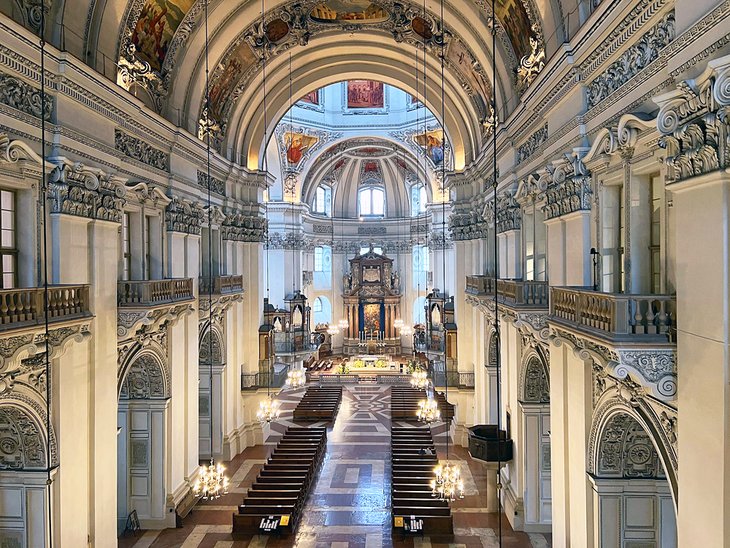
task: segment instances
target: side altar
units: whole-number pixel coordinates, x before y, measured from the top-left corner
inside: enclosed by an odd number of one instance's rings
[[[344,315],[348,322],[348,326],[344,333],[343,352],[347,355],[398,355],[402,352],[400,335],[394,324],[396,319],[400,317],[400,306],[401,295],[399,274],[393,270],[393,260],[375,252],[371,246],[370,250],[350,260],[350,272],[343,277],[343,293]]]

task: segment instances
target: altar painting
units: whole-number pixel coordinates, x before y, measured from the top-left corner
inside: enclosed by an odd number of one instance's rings
[[[365,331],[369,332],[371,331],[380,332],[380,304],[363,304],[363,310],[365,326]]]
[[[147,0],[140,11],[140,15],[133,30],[131,39],[136,48],[136,54],[140,59],[149,63],[153,70],[159,72],[162,68],[169,44],[175,32],[193,3],[193,0]]]

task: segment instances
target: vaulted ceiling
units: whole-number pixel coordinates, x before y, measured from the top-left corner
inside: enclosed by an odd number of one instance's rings
[[[44,0],[49,12],[45,36],[53,44],[72,53],[138,97],[169,120],[202,137],[209,131],[222,154],[252,169],[260,168],[265,142],[288,107],[291,87],[296,97],[334,82],[350,79],[372,79],[391,84],[422,98],[427,107],[443,121],[452,140],[455,169],[460,170],[479,154],[488,135],[494,77],[492,73],[491,0],[444,0],[441,26],[441,3],[428,0],[420,4],[405,0],[322,0],[276,1],[209,0],[208,19],[210,83],[210,108],[205,112],[205,25],[203,0]],[[563,37],[561,0],[495,0],[498,24],[496,60],[497,105],[503,119],[543,65],[545,57]],[[0,9],[35,32],[39,32],[38,0],[0,0]],[[443,44],[445,61],[443,107],[440,59]],[[263,106],[264,68],[266,73],[266,110]]]

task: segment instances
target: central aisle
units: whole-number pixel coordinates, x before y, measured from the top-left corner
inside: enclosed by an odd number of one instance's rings
[[[391,532],[390,515],[390,389],[386,386],[353,385],[344,387],[342,402],[333,428],[328,434],[327,451],[319,476],[307,503],[296,537],[296,546],[361,546],[372,548],[389,545]],[[291,540],[287,542],[270,539],[268,546],[291,545]]]

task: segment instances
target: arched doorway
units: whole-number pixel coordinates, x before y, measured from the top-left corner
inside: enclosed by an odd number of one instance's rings
[[[522,423],[520,444],[522,457],[523,483],[524,529],[530,531],[549,529],[552,517],[551,488],[550,419],[550,396],[548,367],[542,351],[536,350],[527,354],[523,362],[520,381],[520,396],[519,405]]]
[[[207,459],[211,457],[220,458],[222,454],[223,434],[222,424],[224,404],[223,400],[224,396],[223,383],[225,365],[223,341],[223,337],[217,325],[213,326],[212,331],[207,324],[200,339],[199,352],[199,454],[201,459]]]
[[[594,431],[597,441],[589,477],[593,487],[595,529],[595,545],[604,548],[631,546],[673,548],[677,546],[676,513],[670,485],[653,439],[638,420],[629,410],[617,409],[614,413],[608,414],[599,425],[594,425]]]
[[[170,399],[170,381],[168,371],[161,356],[152,349],[143,349],[130,359],[127,367],[122,369],[119,385],[118,430],[117,506],[118,532],[123,532],[130,512],[136,511],[142,529],[158,529],[175,526],[175,513],[167,511],[166,460],[166,429],[168,404]]]

